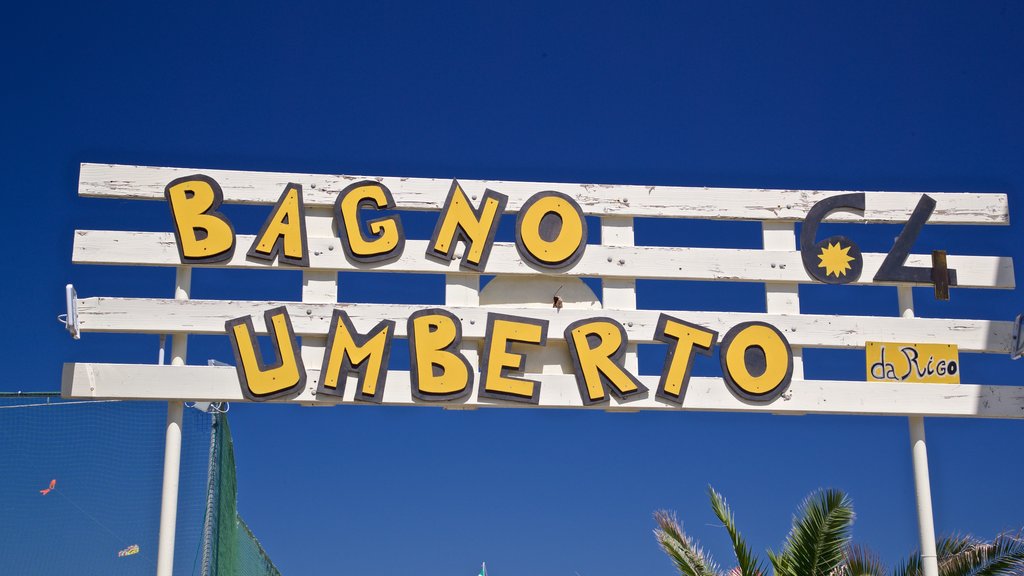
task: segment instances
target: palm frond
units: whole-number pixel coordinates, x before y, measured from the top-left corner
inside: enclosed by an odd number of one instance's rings
[[[684,576],[722,576],[719,567],[707,553],[703,551],[695,541],[684,533],[674,515],[664,510],[655,512],[654,517],[658,526],[654,533],[659,545],[672,560],[679,572]]]
[[[893,576],[922,576],[921,559],[920,552],[916,552],[893,569]]]
[[[738,565],[738,576],[763,576],[764,570],[762,561],[753,554],[751,549],[736,529],[734,515],[722,495],[709,486],[708,491],[714,513],[724,525],[731,540]]]
[[[842,492],[837,490],[823,490],[812,494],[802,503],[794,520],[793,527],[784,544],[782,552],[778,555],[770,554],[770,558],[778,576],[830,576],[842,566],[850,539],[850,531],[854,516],[851,500]]]
[[[789,573],[786,567],[786,560],[780,555],[776,555],[770,548],[767,553],[770,562],[773,568],[773,572],[776,576],[780,575],[784,575]]]
[[[1024,542],[1019,534],[1000,534],[990,543],[965,535],[943,538],[937,546],[939,570],[940,576],[1024,576]]]
[[[866,548],[858,546],[851,546],[846,553],[846,559],[842,566],[836,571],[835,576],[884,576],[887,572],[880,558],[875,554]]]

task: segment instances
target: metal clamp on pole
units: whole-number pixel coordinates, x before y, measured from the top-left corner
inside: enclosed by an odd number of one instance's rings
[[[1024,324],[1024,314],[1018,314],[1014,322],[1013,332],[1012,336],[1010,356],[1012,360],[1016,360],[1024,356],[1024,336],[1022,328]]]
[[[66,314],[58,315],[58,320],[62,322],[67,330],[71,335],[73,339],[80,339],[79,321],[77,311],[77,292],[72,284],[66,284]]]

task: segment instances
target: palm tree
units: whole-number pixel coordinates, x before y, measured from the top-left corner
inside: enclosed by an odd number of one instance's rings
[[[839,490],[822,490],[812,494],[804,500],[793,520],[793,526],[779,554],[767,552],[774,576],[838,576],[845,565],[854,515],[851,500]],[[657,511],[654,516],[659,527],[654,531],[658,542],[683,576],[727,576],[708,554],[701,549],[696,541],[685,534],[673,515],[665,511]],[[733,514],[722,495],[709,486],[708,491],[714,513],[724,525],[729,535],[738,566],[728,576],[763,576],[767,574],[763,561],[753,553],[736,528]]]
[[[989,543],[968,535],[964,535],[942,538],[937,545],[939,576],[1024,576],[1024,541],[1020,533],[1014,534],[1002,533]],[[892,572],[893,576],[922,576],[921,556],[917,553],[896,567]]]
[[[810,495],[802,503],[793,519],[793,526],[778,554],[768,551],[773,576],[883,576],[890,573],[876,556],[866,549],[850,545],[850,533],[854,518],[852,503],[843,492],[835,490],[821,490]],[[732,544],[738,565],[726,574],[692,537],[685,534],[673,514],[663,510],[654,513],[657,525],[655,538],[683,576],[764,576],[768,574],[763,561],[754,555],[736,528],[733,514],[722,496],[710,486],[708,490],[713,511],[725,527]],[[988,542],[969,536],[955,536],[942,539],[937,546],[939,576],[1024,576],[1024,541],[1019,534],[1005,533]],[[892,576],[923,576],[920,554],[915,554],[891,571]]]

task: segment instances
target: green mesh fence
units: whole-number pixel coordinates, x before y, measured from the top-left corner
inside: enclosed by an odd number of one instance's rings
[[[166,403],[62,400],[58,394],[0,394],[0,574],[25,575],[101,574],[115,576],[155,573],[163,462]],[[237,514],[234,458],[226,416],[186,408],[184,415],[174,570],[174,575],[276,575],[280,574]]]
[[[230,429],[226,415],[216,413],[213,418],[213,436],[211,462],[215,463],[210,476],[211,498],[208,505],[208,516],[211,520],[205,527],[207,548],[204,552],[203,574],[222,576],[276,576],[280,574],[248,527],[237,513],[237,491],[235,462]]]

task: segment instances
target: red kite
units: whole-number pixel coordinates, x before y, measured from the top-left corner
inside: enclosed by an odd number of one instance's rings
[[[49,484],[48,488],[40,490],[39,491],[42,495],[46,495],[51,491],[55,489],[56,484],[56,480],[52,479]]]

